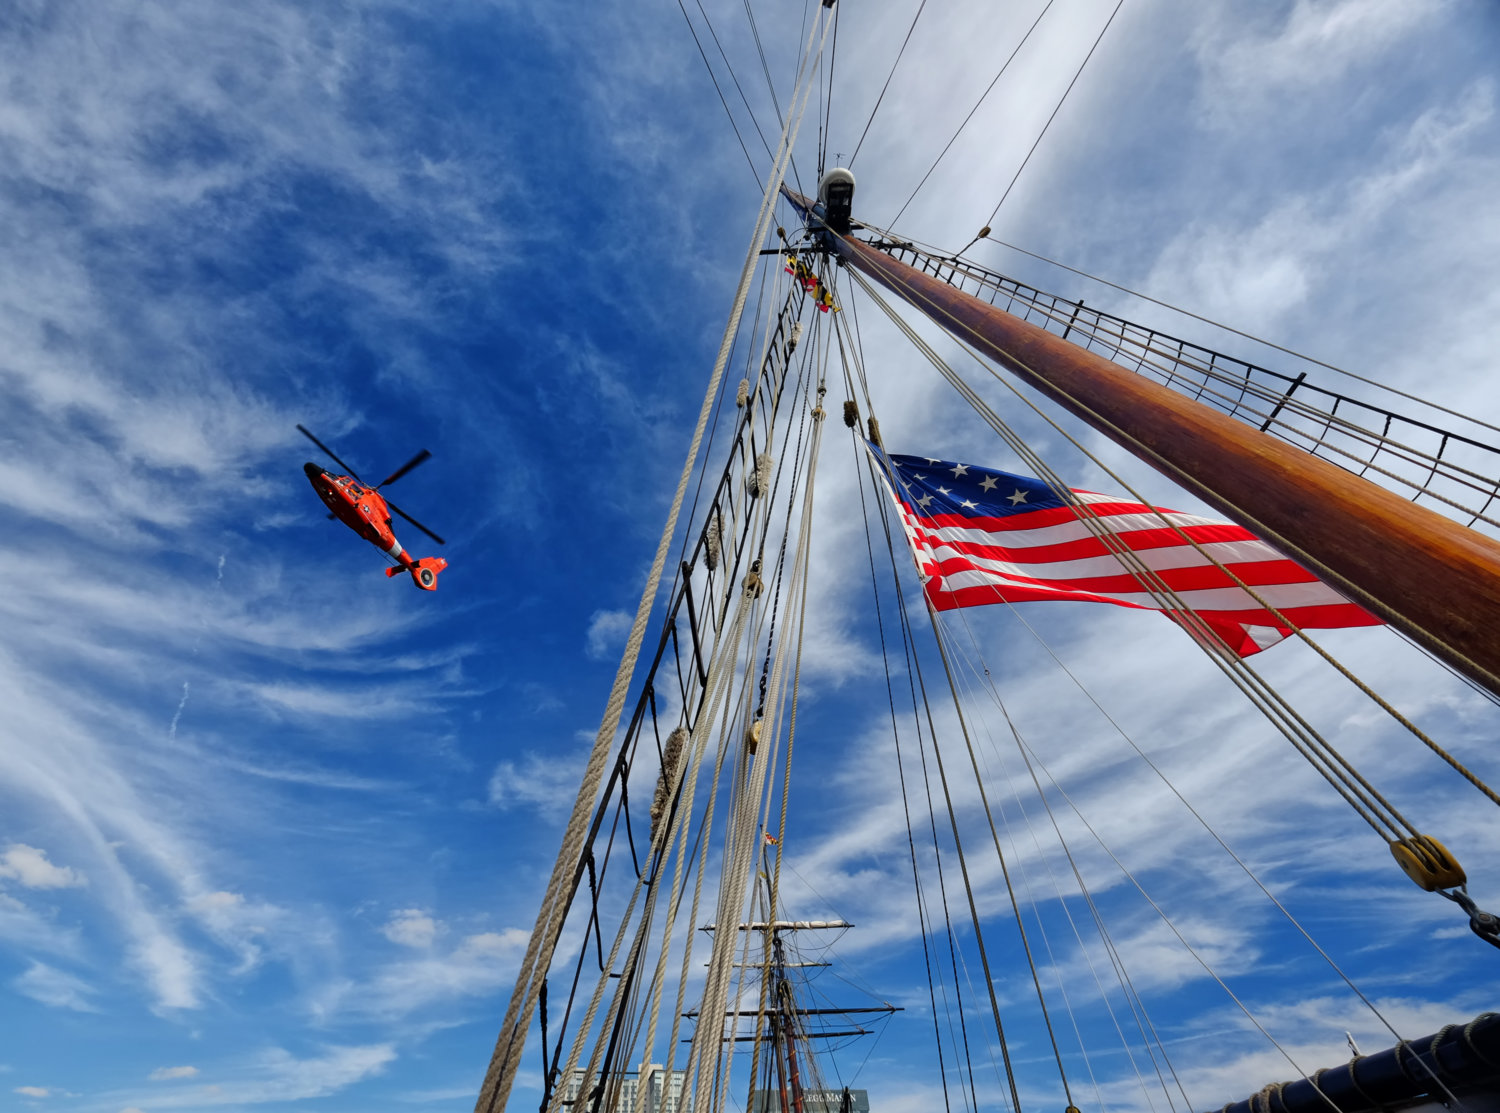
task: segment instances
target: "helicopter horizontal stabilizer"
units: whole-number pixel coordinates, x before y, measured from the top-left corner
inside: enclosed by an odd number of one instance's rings
[[[447,562],[444,558],[432,557],[418,560],[409,565],[395,565],[384,570],[387,577],[394,577],[404,570],[409,571],[416,586],[422,589],[431,591],[436,589],[437,575],[447,567]]]

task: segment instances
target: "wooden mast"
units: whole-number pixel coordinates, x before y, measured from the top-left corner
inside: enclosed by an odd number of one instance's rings
[[[807,198],[783,187],[789,199],[821,231],[823,242],[839,259],[886,286],[947,330],[1226,515],[1281,547],[1310,569],[1491,692],[1500,696],[1500,544],[1326,461],[1126,369],[821,224]]]

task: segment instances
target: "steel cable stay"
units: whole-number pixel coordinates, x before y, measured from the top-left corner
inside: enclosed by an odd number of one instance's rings
[[[1387,833],[1389,842],[1411,845],[1403,840],[1422,840],[1422,836],[1246,662],[1230,651],[1161,578],[1108,531],[1099,526],[1095,534],[1137,578],[1191,632],[1229,679],[1281,729],[1290,742],[1322,771],[1328,781],[1378,833]],[[854,279],[971,406],[1065,501],[1074,501],[1065,483],[1011,431],[987,403],[928,346],[858,272]],[[1385,711],[1488,798],[1500,805],[1500,796],[1346,668],[1229,569],[1164,517],[1161,521],[1219,569]],[[958,343],[984,369],[1139,502],[1148,503],[1144,498],[1013,385],[997,374],[981,356],[959,338]],[[1265,538],[1294,555],[1303,555],[1273,532],[1258,530]],[[1086,504],[1077,504],[1080,521],[1094,530],[1094,519]],[[1425,844],[1419,852],[1425,857],[1438,852]]]
[[[1104,928],[1102,920],[1095,909],[1095,920],[1106,946],[1111,951],[1111,958],[1118,977],[1120,978],[1122,991],[1126,996],[1127,1000],[1132,1002],[1132,1011],[1135,1012],[1137,999],[1129,985],[1129,978],[1125,974],[1117,956],[1114,952],[1112,943],[1108,940],[1108,933]],[[885,498],[877,494],[876,503],[880,510],[883,526],[882,531],[887,543],[887,550],[890,560],[890,565],[893,576],[896,576],[897,561],[891,539],[893,532],[886,517],[888,510]],[[915,647],[911,640],[911,635],[905,621],[905,614],[904,609],[898,607],[897,612],[902,621],[903,635],[908,656],[908,676],[912,674],[912,666],[911,655]],[[865,456],[867,466],[865,470],[869,472],[872,484],[878,489],[881,483],[876,478],[873,463],[863,451],[857,438],[854,443],[860,449],[859,454]],[[1118,1021],[1115,1022],[1116,1029],[1120,1036],[1122,1043],[1139,1078],[1139,1069],[1134,1066],[1133,1053],[1128,1042],[1124,1038],[1123,1032],[1119,1030]],[[1147,1046],[1149,1051],[1150,1041],[1141,1025],[1140,1016],[1136,1015],[1137,1027],[1140,1029],[1143,1041]],[[1103,994],[1101,985],[1101,994],[1105,999],[1106,1008],[1110,1011],[1111,1018],[1113,1019],[1113,1010],[1109,1008],[1107,996]],[[870,404],[867,384],[863,384],[866,403]],[[851,351],[858,347],[858,344],[850,343]],[[898,579],[896,585],[898,599],[900,590]],[[941,864],[939,860],[939,877],[941,880]],[[936,847],[936,832],[934,827],[934,844]],[[863,506],[863,485],[861,484],[862,502]],[[1150,1100],[1149,1092],[1146,1092],[1148,1104]],[[851,302],[851,312],[856,303]],[[1160,1068],[1156,1067],[1158,1075],[1160,1078]],[[920,668],[915,671],[920,677]],[[861,378],[864,372],[859,368]],[[912,694],[915,701],[915,687]],[[929,810],[931,807],[931,801],[929,796]],[[868,513],[866,509],[865,513],[868,520]],[[1152,1055],[1153,1065],[1156,1064]],[[1090,958],[1090,965],[1092,970],[1092,962]],[[920,719],[918,724],[920,733]],[[851,394],[853,392],[851,383]],[[962,1011],[959,1016],[962,1018]],[[1097,972],[1095,976],[1097,982]],[[1079,880],[1081,885],[1081,876]]]
[[[1123,874],[1154,909],[1166,925],[1200,965],[1241,1010],[1247,1018],[1288,1062],[1296,1070],[1317,1089],[1313,1076],[1303,1069],[1266,1029],[1208,962],[1188,941],[1173,921],[1118,858],[1083,816],[1077,805],[1064,794],[1070,805]],[[947,640],[940,625],[934,621],[935,636],[941,651]],[[1014,736],[1019,747],[1035,756],[1017,731]],[[1322,1095],[1329,1106],[1337,1111],[1338,1107],[1332,1100]],[[1009,715],[1001,703],[1001,710],[1009,722]],[[1054,787],[1062,791],[1054,779]],[[976,780],[980,776],[976,766]],[[1184,1102],[1188,1100],[1184,1092]]]
[[[1041,900],[1035,895],[1025,857],[1018,849],[1019,844],[1005,806],[1005,795],[1000,795],[996,806],[1025,895],[1025,899],[1057,983],[1056,988],[1074,1035],[1075,1041],[1100,1107],[1106,1106],[1063,976],[1061,964],[1055,955],[1041,910]],[[1051,870],[1023,802],[1024,795],[1017,791],[987,719],[975,716],[972,725],[977,737],[988,743],[988,752],[982,744],[977,749],[984,776],[992,783],[1000,781],[1014,800],[1021,815],[1022,824],[1034,847],[1052,885],[1052,893],[1077,935],[1061,884]],[[989,675],[981,659],[976,663],[963,646],[950,644],[957,660],[969,670],[958,669],[956,676],[965,706],[977,705],[976,688],[985,688]],[[1176,1109],[1169,1090],[1164,1087],[1167,1103],[1174,1113]],[[1014,729],[1007,716],[1007,727]],[[973,636],[965,621],[966,632]]]
[[[1500,434],[1499,426],[1415,395],[1250,333],[1183,307],[991,236],[980,236],[974,242],[983,239],[1157,306],[1161,307],[1319,367],[1480,426]]]
[[[1025,746],[1018,733],[1016,739],[1019,748],[1021,748],[1023,755],[1026,754],[1027,751]],[[1389,1025],[1385,1018],[1379,1014],[1378,1010],[1375,1010],[1377,1015],[1383,1024],[1386,1024],[1388,1028]],[[1338,971],[1337,966],[1334,966],[1335,971],[1339,973],[1341,977],[1344,977],[1345,982],[1349,982],[1347,978],[1342,971]],[[1255,880],[1257,885],[1264,891],[1264,886],[1260,883],[1258,879],[1254,878],[1253,872],[1251,874],[1252,879]],[[1038,467],[1039,474],[1043,474],[1045,478],[1047,469],[1044,467]],[[1294,919],[1293,921],[1294,925],[1306,936],[1306,932],[1301,927],[1301,926],[1296,924]],[[1290,919],[1290,914],[1285,912],[1287,911],[1280,904],[1280,902],[1276,902],[1278,907],[1282,908],[1282,910]],[[1248,867],[1245,867],[1243,863],[1236,857],[1236,861],[1240,863],[1242,867],[1249,873]],[[1033,467],[1041,464],[1041,460],[1033,460]],[[1008,712],[1004,712],[1003,703],[1001,706],[1002,711],[1006,716],[1008,722],[1009,720],[1009,716]],[[939,647],[941,651],[942,643],[941,638],[941,634],[939,631]],[[1327,959],[1326,953],[1322,952],[1321,948],[1318,948],[1319,952]],[[1357,987],[1353,986],[1352,982],[1350,982],[1351,988],[1355,989],[1356,993],[1358,993]],[[1043,800],[1045,805],[1045,794],[1039,792]],[[911,337],[918,342],[920,347],[920,338]],[[872,294],[875,293],[866,286],[867,292],[871,292]],[[863,286],[867,285],[862,282],[861,281],[861,285]],[[1095,838],[1098,839],[1097,833],[1095,833]],[[998,693],[996,693],[996,697],[998,701]],[[1159,770],[1157,770],[1159,776],[1161,775]],[[1363,1000],[1363,994],[1360,994],[1360,995]],[[1441,1081],[1439,1079],[1439,1085],[1441,1085]],[[860,276],[856,275],[857,280]],[[1228,850],[1227,845],[1224,849]],[[1200,816],[1200,822],[1203,822]],[[1312,942],[1309,935],[1309,941]],[[988,671],[986,668],[985,672],[988,673]],[[1218,839],[1217,835],[1213,836]],[[877,294],[877,296],[877,302],[879,299]],[[1218,840],[1222,844],[1222,840]],[[1312,944],[1316,947],[1316,943]],[[1212,833],[1211,828],[1209,833]],[[1050,806],[1049,808],[1049,815],[1050,813]],[[1070,862],[1071,860],[1071,854],[1070,856]],[[1394,1035],[1394,1029],[1392,1029]],[[1399,1039],[1399,1035],[1396,1037]],[[1147,899],[1150,900],[1149,896]],[[1367,998],[1366,1003],[1368,1004]],[[898,324],[900,323],[898,319]],[[1097,463],[1099,461],[1094,461]],[[936,623],[933,624],[936,626]],[[1132,881],[1134,884],[1133,878]],[[1053,478],[1055,479],[1055,475]],[[1206,824],[1205,822],[1205,826],[1207,826]],[[1143,895],[1145,895],[1144,893],[1143,891]],[[1274,900],[1274,896],[1272,899]],[[977,769],[976,772],[977,775]],[[1075,808],[1076,811],[1076,805]],[[1175,788],[1174,791],[1175,793]],[[1070,803],[1071,805],[1071,800]],[[1091,831],[1092,833],[1092,828]],[[1102,841],[1101,844],[1102,846]],[[1446,895],[1448,894],[1443,894]],[[1226,989],[1227,991],[1227,986]],[[1330,961],[1331,964],[1331,960]]]
[[[946,988],[938,965],[939,977],[934,987],[934,965],[927,941],[932,915],[924,897],[911,818],[911,805],[905,771],[885,630],[884,610],[881,603],[882,592],[877,579],[864,482],[865,472],[858,469],[862,517],[866,524],[865,533],[877,630],[879,635],[898,776],[902,800],[925,965],[933,1014],[934,1033],[946,1109],[951,1109],[946,1072],[943,1063],[941,1030],[938,1023],[937,989],[943,989],[946,1013],[949,1019],[949,1031],[952,1036],[952,1010],[947,1007]],[[942,874],[941,857],[929,787],[928,813],[932,823],[932,842],[937,868],[951,966],[955,979],[955,995],[958,999],[958,1016],[963,1038],[954,1037],[955,1046],[961,1043],[969,1084],[967,1092],[960,1085],[960,1095],[967,1107],[978,1111],[978,1099],[974,1089],[972,1064],[954,953],[956,945]],[[899,617],[907,676],[911,684],[911,704],[915,729],[921,746],[921,720],[917,713],[915,682],[910,664],[910,646],[892,550],[890,567],[896,587],[895,611]],[[857,458],[864,456],[856,422],[850,424],[851,443]],[[856,393],[846,363],[845,376],[851,397]],[[922,760],[922,781],[927,785],[925,755]],[[874,494],[878,505],[880,496],[877,490]],[[858,359],[851,346],[850,356]]]
[[[892,219],[892,223],[897,222],[912,202],[983,103],[1051,8],[1055,0],[1048,1],[1003,63],[990,83],[966,115],[912,192]]]
[[[1387,842],[1400,867],[1421,887],[1461,906],[1475,935],[1500,948],[1500,919],[1478,908],[1467,893],[1464,871],[1437,841],[1418,832],[1289,703],[1249,665],[1221,643],[1190,609],[1183,607],[1173,616],[1193,634],[1210,658],[1256,707],[1272,721],[1289,741]],[[979,414],[1062,498],[1071,498],[1065,485],[998,416],[894,311],[858,273],[854,277]],[[1488,798],[1500,804],[1499,796],[1399,712],[1263,599],[1240,578],[1220,565],[1222,572],[1312,648],[1320,656]],[[1000,376],[960,338],[959,343],[980,365],[1143,504],[1145,500],[1015,387]],[[1171,600],[1175,593],[1109,534],[1099,537],[1152,593]],[[1298,551],[1273,532],[1261,530],[1266,537],[1294,554]],[[1219,564],[1194,541],[1182,535],[1208,561]],[[1080,522],[1092,523],[1092,514],[1080,512]],[[1256,525],[1251,515],[1241,515],[1247,524]],[[1169,527],[1182,534],[1180,528],[1163,519]]]
[[[733,130],[753,176],[759,185],[760,178],[759,173],[741,134],[737,123],[720,86],[716,75],[694,27],[682,0],[678,0],[679,6],[703,61]],[[756,127],[758,134],[760,130],[752,113],[751,118]],[[766,152],[770,154],[769,145]],[[764,143],[764,135],[760,136]],[[738,88],[738,82],[736,78],[736,85]],[[733,70],[730,74],[733,78]]]
[[[927,0],[920,0],[915,14],[874,104],[864,127],[847,164],[851,170],[854,163],[892,80],[917,23],[926,5]]]
[[[1118,0],[1101,30],[1046,121],[986,222],[986,227],[992,224],[1000,208],[1008,197],[1063,106],[1123,5],[1124,0]]]
[[[1149,366],[1163,383],[1203,401],[1206,394],[1221,410],[1312,452],[1321,448],[1349,462],[1346,469],[1363,473],[1373,470],[1405,488],[1458,509],[1471,520],[1500,526],[1486,511],[1500,494],[1500,480],[1442,457],[1450,448],[1480,454],[1500,469],[1500,450],[1480,441],[1307,383],[1305,374],[1293,377],[1217,352],[1026,285],[967,261],[919,249],[886,233],[891,242],[875,244],[896,259],[909,255],[918,268],[963,291],[971,281],[977,293],[988,292],[988,301],[998,306],[1002,295],[1011,311],[1020,303],[1022,320],[1033,320],[1092,351],[1097,341],[1109,359],[1143,373]],[[1463,503],[1431,486],[1438,477],[1485,498],[1479,507]],[[1438,453],[1424,450],[1390,435],[1392,424],[1438,442]],[[1375,463],[1384,452],[1426,478],[1419,480]],[[1340,414],[1342,408],[1358,408],[1380,427],[1376,430]],[[1448,413],[1454,412],[1392,388],[1381,388]],[[1314,363],[1319,362],[1265,341],[1256,341]],[[1304,400],[1310,395],[1328,400],[1324,409]],[[1245,403],[1246,394],[1262,400],[1265,410]],[[1222,383],[1225,391],[1209,390],[1208,382]],[[1376,386],[1382,385],[1347,372],[1341,373]],[[1292,424],[1292,417],[1301,418],[1310,428]],[[1359,445],[1371,450],[1365,455],[1353,450]],[[1196,379],[1178,373],[1186,368]],[[1467,417],[1484,428],[1494,427]],[[1335,430],[1344,441],[1330,437]]]
[[[1434,741],[1398,712],[1386,701],[1353,676],[1347,669],[1334,659],[1304,632],[1288,621],[1273,607],[1265,602],[1254,589],[1245,584],[1230,570],[1222,569],[1229,575],[1262,606],[1274,615],[1286,622],[1303,642],[1311,647],[1343,675],[1357,685],[1389,715],[1395,718],[1398,722],[1494,803],[1500,804],[1500,797]],[[1012,384],[996,374],[986,361],[960,339],[959,344],[987,371],[1062,435],[1087,455],[1092,461],[1133,494],[1137,494],[1121,478],[1115,475],[1064,430]],[[970,391],[966,396],[983,416],[988,411]],[[1184,539],[1208,559],[1213,559],[1198,543],[1184,535]],[[1285,541],[1269,533],[1270,539],[1295,552]],[[937,360],[936,354],[919,342],[930,360]],[[1121,552],[1121,559],[1128,563],[1136,560],[1133,555]],[[946,375],[951,375],[951,371],[944,371],[945,365],[938,361],[934,365]],[[892,311],[876,294],[877,301],[889,315]],[[950,378],[962,393],[968,389]],[[1066,490],[1059,480],[1052,484],[1062,490]],[[1040,475],[1045,471],[1045,465],[1037,463]],[[994,426],[997,419],[990,416],[986,418]],[[1017,452],[1025,456],[1024,450],[1018,447]],[[907,328],[903,322],[898,322],[899,327]],[[1135,495],[1141,502],[1146,501]],[[997,427],[997,432],[1005,433]],[[1181,530],[1174,526],[1179,534]]]
[[[897,581],[897,595],[900,590],[900,583],[898,583],[897,562],[894,547],[891,543],[891,532],[889,532],[889,524],[886,515],[887,511],[882,497],[877,491],[876,496],[876,501],[882,517],[882,534],[886,541],[886,551],[889,557],[889,565],[892,575]],[[1109,996],[1104,991],[1103,984],[1100,984],[1100,995],[1109,1014],[1110,1018],[1115,1025],[1116,1030],[1121,1038],[1121,1043],[1130,1058],[1131,1064],[1137,1075],[1137,1079],[1140,1079],[1140,1072],[1134,1063],[1134,1057],[1129,1043],[1125,1038],[1124,1032],[1119,1029],[1119,1022],[1115,1018],[1115,1013],[1109,1003]],[[871,484],[877,485],[879,482],[874,474],[874,469],[873,462],[868,458],[867,453],[862,452],[862,444],[859,444],[858,438],[855,438],[855,445],[856,455],[861,456],[865,461],[865,470],[858,473],[861,474],[861,507],[864,507],[864,484],[862,481],[866,471],[870,476]],[[910,643],[910,637],[909,630],[904,623],[904,610],[900,610],[901,619],[903,619],[903,642],[906,647],[907,659],[915,646]],[[1094,973],[1095,981],[1098,985],[1098,975],[1088,951],[1083,946],[1082,936],[1079,936],[1079,944],[1088,959],[1089,965],[1089,969]],[[1145,1080],[1142,1079],[1143,1093],[1148,1101],[1151,1105],[1151,1098],[1145,1090]],[[939,880],[942,876],[941,869],[941,858],[939,858]],[[868,524],[868,511],[864,509],[865,518]],[[935,838],[935,850],[936,848],[936,828],[933,832],[933,838]],[[1103,932],[1103,921],[1100,921],[1101,932]],[[1074,931],[1077,937],[1077,927],[1074,925]],[[1122,979],[1122,991],[1126,985]],[[1142,1037],[1145,1041],[1145,1031],[1142,1031]],[[913,672],[907,666],[907,673]],[[1116,962],[1116,971],[1119,971],[1119,966]],[[915,700],[915,690],[913,690],[913,700]],[[962,1020],[962,1010],[960,1010],[960,1020]],[[1073,920],[1070,912],[1070,925]],[[892,729],[894,729],[894,720],[892,720]],[[951,923],[950,925],[950,942],[951,940]],[[883,651],[883,635],[882,637],[882,653]],[[1082,877],[1080,877],[1080,885],[1082,885]],[[915,865],[915,859],[913,859],[913,865]],[[972,1064],[971,1066],[971,1077],[972,1075]]]

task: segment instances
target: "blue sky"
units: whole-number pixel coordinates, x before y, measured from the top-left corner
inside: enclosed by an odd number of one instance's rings
[[[12,575],[0,603],[0,1108],[102,1111],[173,1109],[470,1109],[620,648],[621,615],[634,609],[714,349],[759,193],[675,4],[363,3],[12,2],[0,15],[0,521]],[[993,225],[1000,237],[1496,422],[1492,366],[1500,332],[1495,57],[1500,19],[1481,1],[1330,0],[1202,6],[1182,0],[1130,0]],[[1399,878],[1384,850],[1157,615],[1024,611],[1091,691],[1411,1036],[1491,1007],[1492,961],[1448,906]],[[838,943],[840,970],[908,1009],[857,1075],[880,1111],[934,1108],[938,1095],[889,742],[877,637],[867,614],[851,452],[830,436],[808,632],[806,781],[822,789],[787,841],[801,913],[842,915],[862,926]],[[1268,1026],[1313,1067],[1339,1058],[1345,1029],[1375,1047],[1379,1032],[1076,693],[1013,616],[996,611],[950,625],[991,665],[1028,740]],[[858,211],[879,224],[894,216],[1040,5],[961,2],[925,11],[856,162]],[[956,249],[978,232],[1109,11],[1103,0],[1061,0],[901,219],[904,234]],[[1500,902],[1500,844],[1492,813],[1295,644],[1267,653],[1263,667],[1465,859],[1477,896]],[[1291,1073],[1114,878],[1100,884],[1197,1105],[1218,1105]],[[427,446],[435,457],[391,494],[450,542],[436,595],[384,578],[375,552],[323,516],[299,466],[314,458],[301,421],[371,479]],[[891,450],[1014,465],[867,303],[858,307],[885,438]],[[1385,631],[1345,631],[1320,639],[1492,782],[1495,712]],[[852,150],[917,5],[883,0],[842,13],[829,147]],[[1282,357],[984,244],[974,254],[1023,279],[1271,364]],[[767,134],[772,121],[742,4],[706,4]],[[802,26],[801,3],[753,4],[784,106]],[[1153,499],[1185,508],[1192,500],[1106,444],[1090,445]],[[1053,465],[1081,486],[1105,487],[1100,471],[1043,435]],[[1054,963],[1065,986],[1087,982],[1083,961],[1063,948]],[[816,157],[813,120],[797,153],[804,184]],[[1126,1076],[1106,1051],[1093,1065],[1103,1082]]]

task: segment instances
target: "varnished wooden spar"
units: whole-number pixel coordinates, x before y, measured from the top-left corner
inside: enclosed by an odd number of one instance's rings
[[[844,260],[902,297],[955,336],[978,349],[1084,421],[1242,525],[1277,542],[1303,564],[1496,695],[1500,695],[1500,544],[1326,461],[1130,371],[851,238],[828,233],[829,246]],[[799,195],[789,198],[806,212],[809,202]]]

